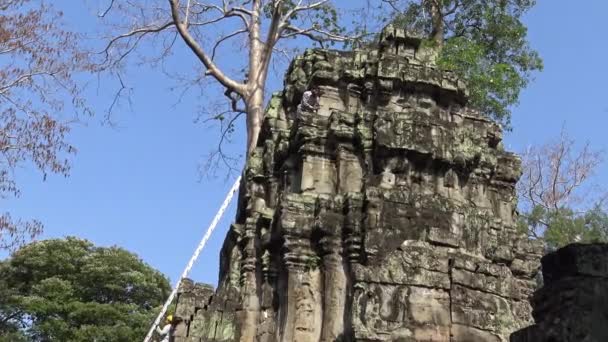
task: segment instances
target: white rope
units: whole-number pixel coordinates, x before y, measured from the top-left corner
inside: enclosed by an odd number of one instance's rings
[[[196,260],[216,227],[232,199],[240,184],[241,176],[239,176],[227,195],[223,203],[207,230],[191,258],[174,287],[170,295],[146,336],[143,342],[149,342],[157,325],[158,325],[176,295],[182,280],[187,277]]]

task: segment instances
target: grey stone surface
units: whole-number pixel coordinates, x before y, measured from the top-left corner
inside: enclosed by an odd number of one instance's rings
[[[238,212],[222,247],[219,286],[206,307],[181,309],[189,318],[189,336],[206,341],[296,341],[300,342],[369,341],[507,341],[511,333],[532,323],[528,298],[534,289],[542,247],[516,232],[514,186],[521,173],[519,157],[503,149],[501,127],[467,107],[467,87],[451,73],[437,69],[432,63],[433,51],[425,51],[419,39],[407,37],[404,31],[386,28],[376,49],[348,52],[309,50],[292,62],[285,79],[285,90],[274,95],[267,110],[258,146],[248,163],[239,197]],[[295,113],[302,93],[313,84],[323,89],[318,113]],[[184,303],[201,302],[183,293]]]
[[[544,286],[534,293],[532,298],[533,314],[536,324],[514,333],[511,337],[511,342],[601,342],[608,341],[608,274],[607,270],[608,260],[608,244],[573,244],[547,255],[542,258]]]

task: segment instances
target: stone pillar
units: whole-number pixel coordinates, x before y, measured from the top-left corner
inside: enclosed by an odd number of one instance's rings
[[[316,260],[316,254],[310,248],[310,243],[301,237],[291,236],[285,236],[285,245],[284,262],[287,282],[286,287],[286,294],[282,297],[284,301],[281,306],[281,312],[285,317],[280,342],[318,342],[321,331],[322,307],[321,289],[322,285],[320,271],[312,267]]]
[[[362,226],[361,228],[363,217],[362,213],[363,211],[363,197],[361,193],[351,193],[346,197],[344,206],[345,208],[344,236],[345,254],[349,265],[361,262],[362,242]]]
[[[257,236],[257,229],[258,215],[256,214],[247,219],[244,236],[240,242],[243,253],[242,257],[241,272],[241,302],[242,306],[239,314],[240,318],[240,333],[239,337],[241,342],[250,342],[255,341],[259,317],[260,306],[258,294],[257,277]]]
[[[323,254],[322,259],[324,300],[323,303],[323,327],[320,341],[325,342],[329,342],[340,341],[344,335],[344,323],[346,303],[346,297],[348,292],[347,285],[347,279],[344,262],[342,255],[341,237],[328,236],[321,239],[320,243]]]
[[[298,280],[294,284],[294,292],[295,310],[293,342],[318,342],[321,334],[322,318],[322,279],[319,268],[315,269],[305,269],[304,272],[298,274]]]

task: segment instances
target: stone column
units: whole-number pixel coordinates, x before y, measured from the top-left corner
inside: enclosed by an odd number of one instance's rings
[[[256,340],[256,336],[259,312],[260,307],[257,292],[257,283],[256,264],[257,260],[256,231],[257,215],[247,218],[244,236],[240,242],[243,252],[242,256],[241,275],[241,279],[242,285],[241,289],[242,305],[239,322],[241,322],[240,333],[240,337],[239,341],[244,342],[252,342]]]
[[[320,338],[322,317],[322,278],[317,266],[318,256],[313,248],[312,237],[315,202],[316,197],[312,196],[291,194],[285,197],[282,203],[280,225],[279,230],[283,240],[282,253],[283,268],[281,272],[282,295],[278,297],[280,301],[279,318],[281,325],[280,334],[278,340],[282,342],[318,342]]]
[[[294,290],[295,312],[293,342],[318,342],[320,338],[323,319],[322,308],[322,277],[319,269],[306,268],[302,274],[301,272],[302,277],[295,284]]]
[[[344,315],[347,291],[347,280],[342,253],[342,240],[340,235],[334,236],[323,237],[320,242],[323,255],[322,260],[324,293],[323,310],[323,325],[321,337],[321,342],[330,342],[339,341],[344,331]]]
[[[354,194],[349,194],[345,202],[346,215],[344,225],[345,253],[348,260],[349,264],[360,263],[362,244],[361,224],[362,218],[363,196],[359,193],[352,193]]]
[[[293,236],[285,236],[285,245],[284,262],[287,273],[286,295],[282,296],[284,301],[281,307],[282,313],[285,317],[280,342],[319,342],[322,315],[321,306],[321,277],[318,269],[313,269],[309,267],[310,260],[314,260],[315,255],[311,249],[309,240]]]

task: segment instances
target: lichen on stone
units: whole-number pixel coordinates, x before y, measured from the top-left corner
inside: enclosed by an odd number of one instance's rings
[[[468,94],[463,82],[434,65],[428,45],[391,26],[384,31],[377,48],[348,52],[310,49],[293,61],[286,74],[284,90],[272,97],[255,154],[250,158],[241,191],[236,223],[230,229],[222,249],[219,286],[206,307],[199,307],[185,322],[212,322],[216,328],[213,333],[191,328],[186,341],[332,342],[337,341],[445,341],[464,342],[507,341],[511,332],[531,323],[531,308],[527,301],[534,289],[541,248],[521,235],[515,228],[515,184],[521,172],[519,159],[502,148],[500,127],[467,108]],[[314,84],[323,90],[317,113],[296,112],[302,93]]]

